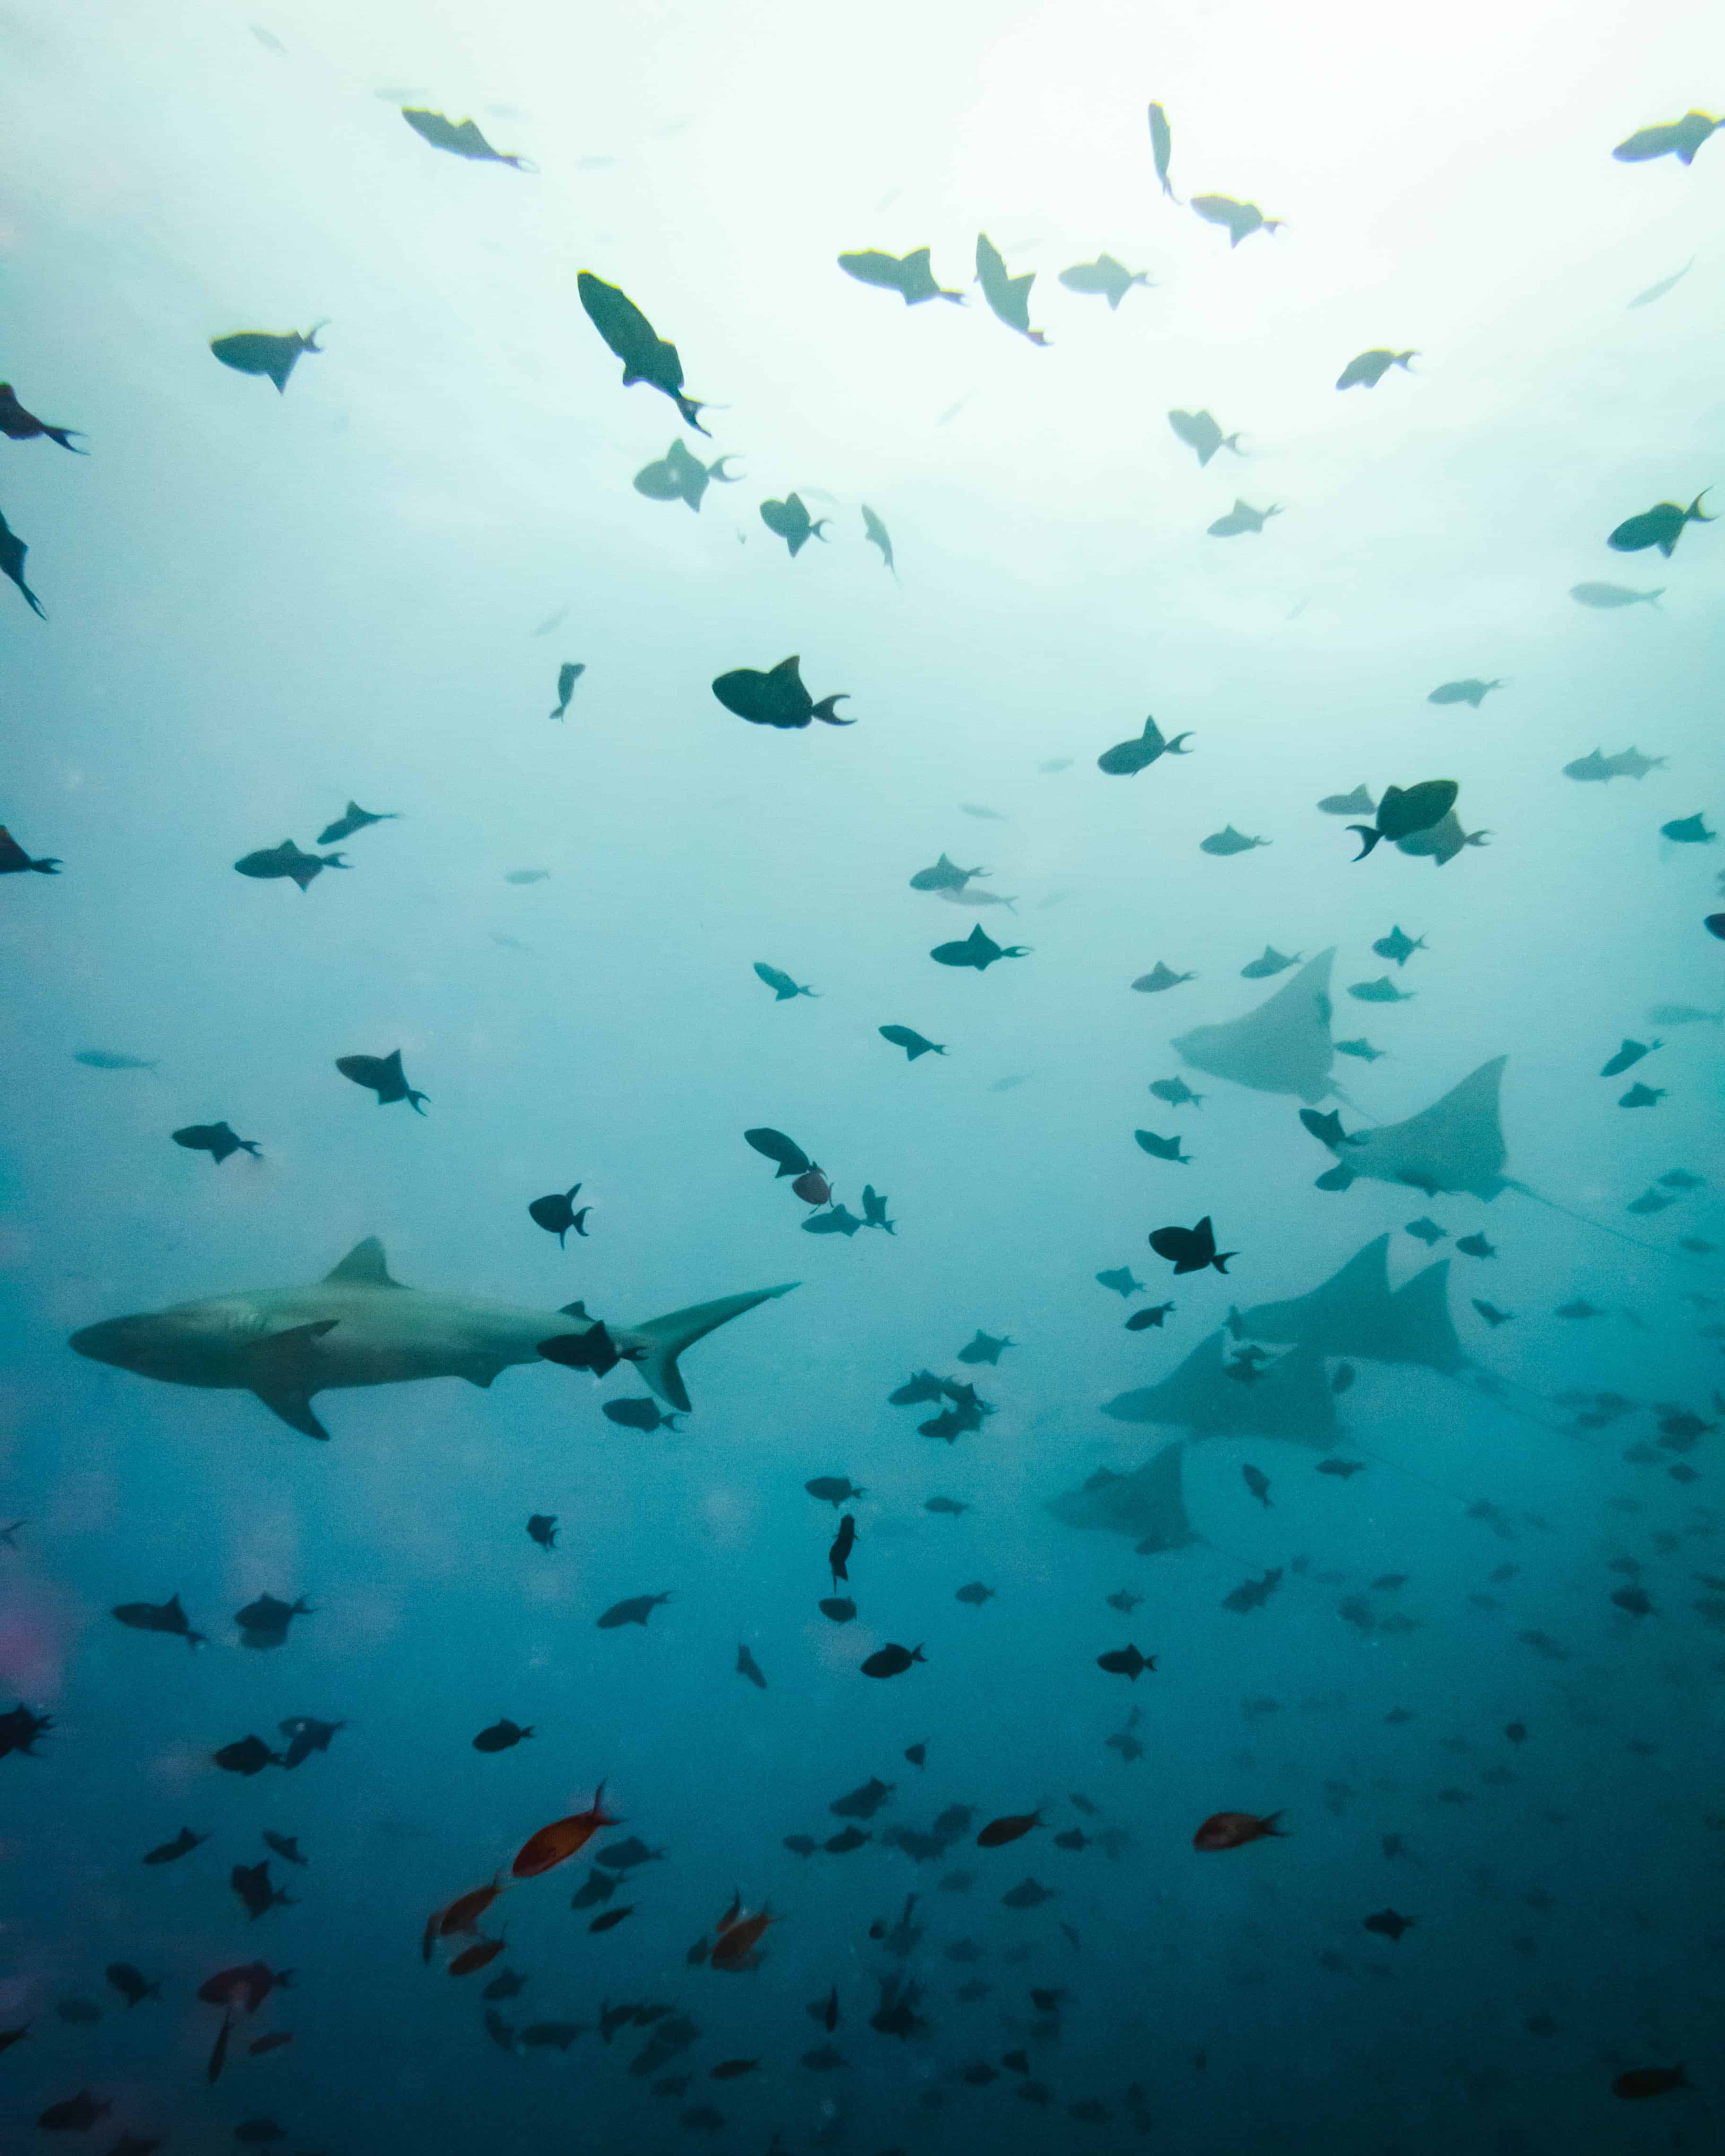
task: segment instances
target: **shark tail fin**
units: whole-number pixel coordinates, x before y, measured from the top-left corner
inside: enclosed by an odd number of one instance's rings
[[[647,1353],[636,1368],[649,1389],[675,1410],[690,1412],[691,1404],[678,1366],[680,1355],[707,1333],[764,1302],[789,1292],[797,1283],[789,1283],[763,1290],[729,1296],[653,1318],[629,1330],[647,1343]]]

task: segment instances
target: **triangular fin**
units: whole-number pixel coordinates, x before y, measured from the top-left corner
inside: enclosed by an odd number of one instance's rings
[[[308,1436],[327,1441],[329,1435],[312,1410],[309,1394],[304,1391],[268,1389],[255,1386],[251,1388],[260,1402],[285,1424]]]
[[[325,1283],[340,1282],[347,1285],[399,1289],[404,1285],[394,1281],[388,1273],[385,1250],[379,1238],[371,1235],[357,1245],[324,1278]]]

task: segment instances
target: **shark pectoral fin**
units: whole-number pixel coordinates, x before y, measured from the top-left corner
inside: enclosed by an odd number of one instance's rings
[[[788,1293],[798,1283],[788,1283],[771,1288],[721,1298],[662,1316],[628,1329],[628,1335],[644,1344],[645,1351],[637,1364],[640,1376],[651,1391],[675,1410],[690,1412],[691,1404],[677,1364],[681,1353],[712,1330],[768,1301]]]
[[[254,1385],[252,1389],[261,1403],[285,1424],[308,1436],[326,1441],[330,1436],[312,1410],[309,1394],[305,1391]]]
[[[467,1382],[480,1389],[488,1389],[507,1364],[494,1358],[474,1357],[457,1373]]]

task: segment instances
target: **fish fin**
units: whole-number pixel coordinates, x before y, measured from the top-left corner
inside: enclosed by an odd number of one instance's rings
[[[459,1374],[470,1383],[480,1389],[489,1389],[502,1368],[508,1366],[490,1358],[475,1358]]]
[[[261,1403],[285,1424],[308,1436],[326,1441],[330,1436],[312,1410],[309,1393],[272,1387],[254,1386],[251,1389]]]
[[[681,1353],[708,1332],[765,1301],[784,1295],[798,1284],[789,1283],[763,1290],[726,1296],[669,1313],[629,1328],[629,1333],[644,1341],[646,1351],[638,1367],[647,1388],[676,1411],[691,1412],[691,1404],[677,1364]]]
[[[403,1285],[393,1280],[388,1272],[385,1249],[378,1238],[371,1235],[360,1242],[324,1277],[324,1283],[339,1282],[347,1285],[400,1289]]]

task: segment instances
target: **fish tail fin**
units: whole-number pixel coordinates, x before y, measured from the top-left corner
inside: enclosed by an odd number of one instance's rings
[[[838,701],[847,700],[845,692],[839,692],[819,701],[814,707],[813,716],[822,722],[830,725],[841,726],[854,724],[854,721],[839,718],[834,714]]]
[[[424,1111],[419,1106],[420,1101],[429,1100],[429,1094],[408,1087],[405,1096],[416,1114],[424,1115]]]
[[[82,430],[44,425],[42,430],[44,435],[62,447],[76,454],[87,454],[88,451],[78,450],[70,438],[72,434],[81,433]]]
[[[691,399],[679,391],[675,396],[675,401],[684,422],[711,439],[711,432],[701,424],[698,416],[700,410],[706,408],[701,401]],[[625,375],[626,383],[629,377]],[[644,378],[638,376],[635,379]]]
[[[629,1330],[645,1342],[645,1352],[638,1369],[648,1389],[675,1410],[689,1413],[692,1407],[678,1365],[680,1354],[710,1332],[769,1300],[788,1293],[796,1282],[720,1298],[653,1318]]]
[[[1276,1823],[1283,1815],[1280,1810],[1260,1819],[1259,1822],[1260,1832],[1266,1835],[1278,1838],[1289,1838],[1286,1830],[1280,1828]]]
[[[1703,489],[1694,500],[1685,512],[1685,520],[1702,522],[1718,521],[1717,516],[1704,516],[1701,511],[1701,504],[1709,489]]]
[[[1363,860],[1371,853],[1383,835],[1375,827],[1354,824],[1347,827],[1349,831],[1362,837],[1363,844],[1360,853],[1355,857],[1356,860]]]

